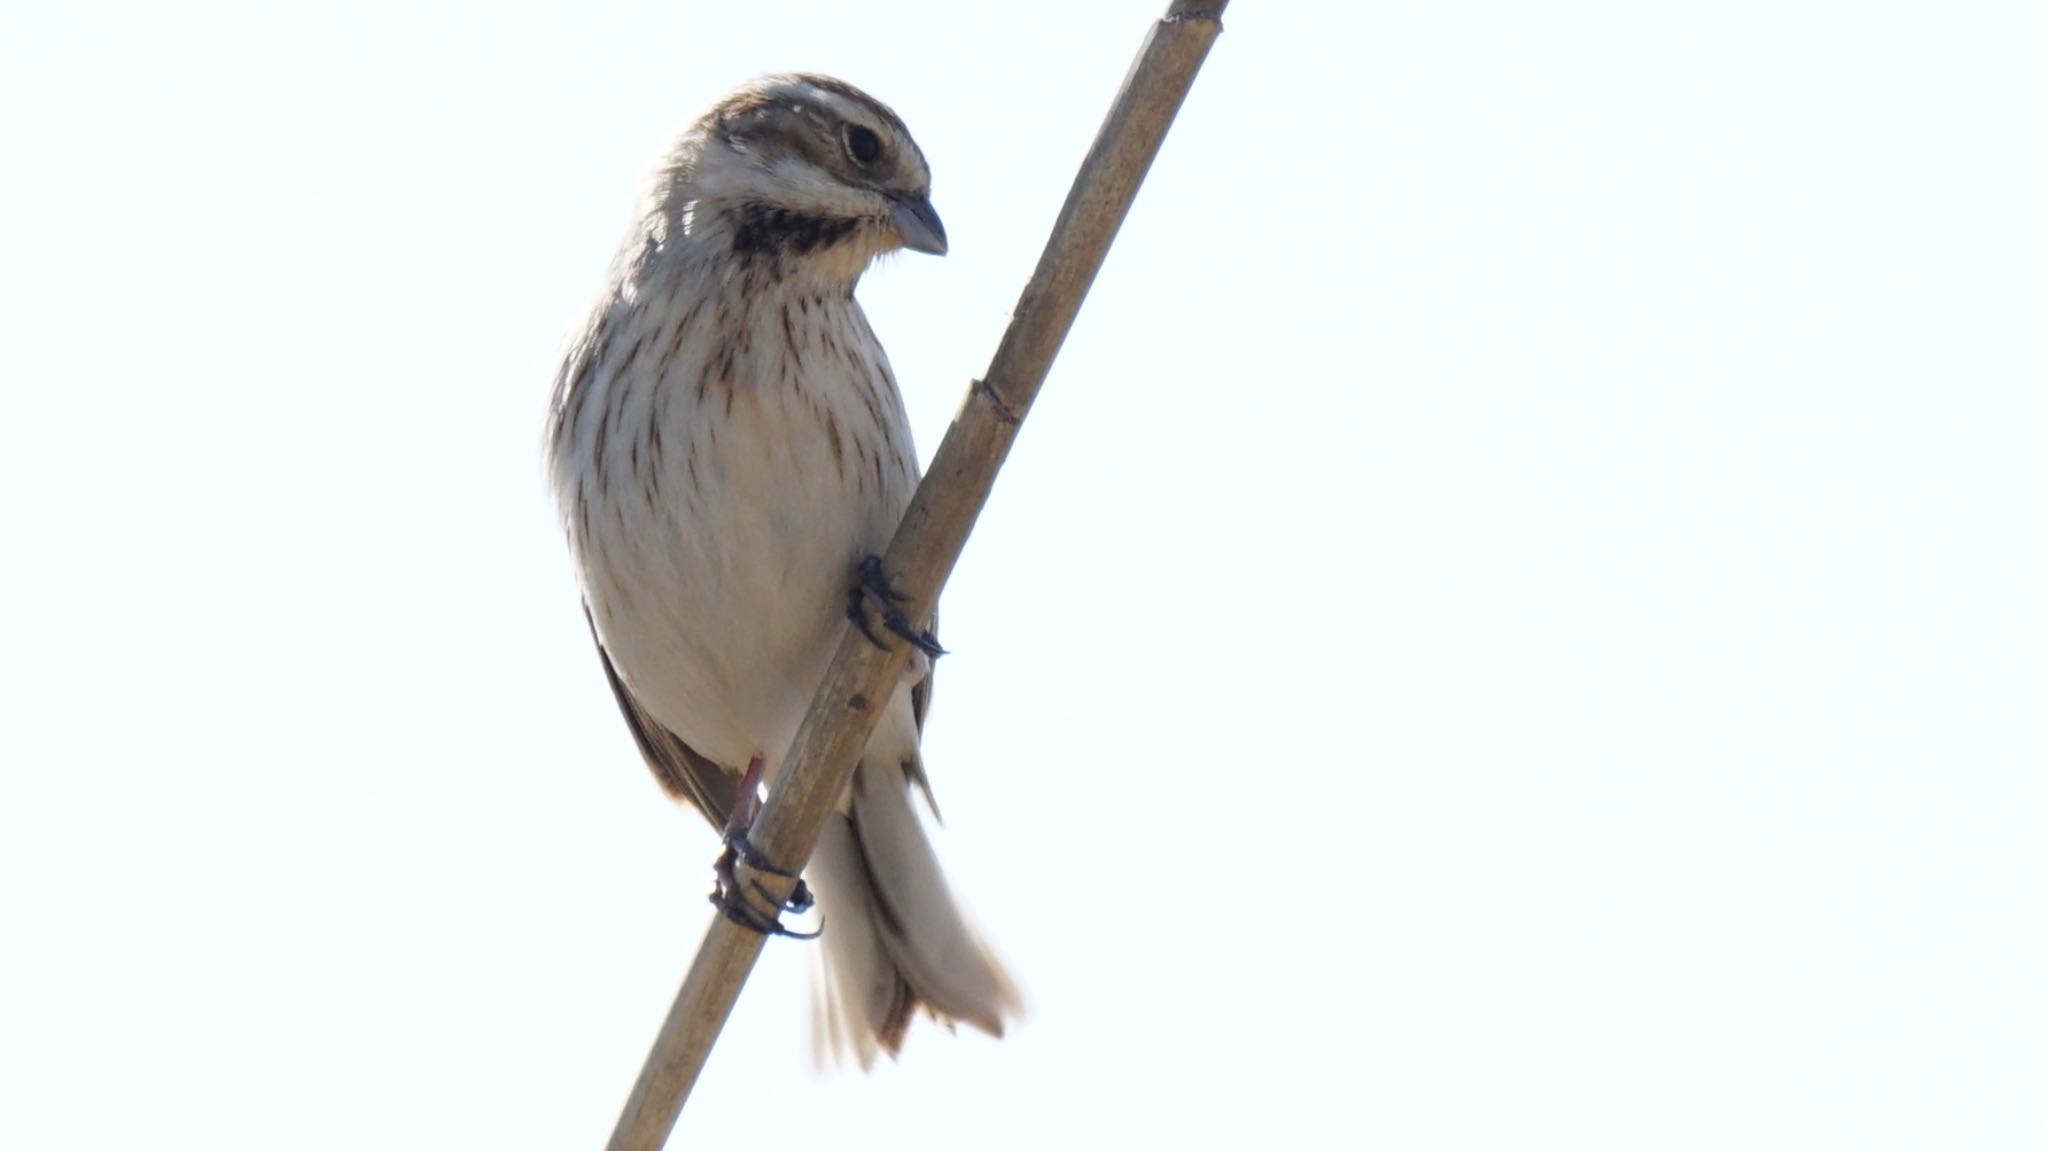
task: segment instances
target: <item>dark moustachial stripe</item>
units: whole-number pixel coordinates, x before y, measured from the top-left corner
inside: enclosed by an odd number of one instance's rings
[[[780,254],[802,256],[844,240],[860,226],[860,222],[852,219],[807,215],[760,203],[740,205],[733,213],[733,251],[741,255]]]

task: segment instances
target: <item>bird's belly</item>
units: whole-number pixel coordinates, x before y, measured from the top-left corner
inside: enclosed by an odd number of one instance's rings
[[[844,625],[855,566],[862,555],[882,549],[907,499],[907,483],[851,482],[845,444],[835,452],[827,437],[841,430],[788,397],[760,390],[739,392],[716,420],[698,419],[682,433],[689,451],[664,465],[660,490],[603,566],[619,592],[599,623],[606,646],[637,699],[661,722],[705,756],[735,768],[760,754],[772,769],[787,750]]]

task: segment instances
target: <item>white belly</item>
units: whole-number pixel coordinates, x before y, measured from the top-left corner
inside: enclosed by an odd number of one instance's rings
[[[806,311],[798,343],[818,350],[790,359],[779,307],[744,354],[731,358],[731,379],[717,378],[719,349],[686,334],[680,344],[696,351],[673,358],[660,374],[622,375],[628,399],[586,482],[587,526],[569,516],[594,618],[614,664],[642,706],[699,752],[734,768],[760,754],[772,769],[785,753],[841,633],[855,566],[863,555],[883,550],[907,502],[917,474],[907,424],[881,352],[852,300],[833,300]],[[831,349],[808,335],[828,323],[838,334]]]

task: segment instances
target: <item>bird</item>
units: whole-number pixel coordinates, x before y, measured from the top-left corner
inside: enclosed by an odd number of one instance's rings
[[[887,357],[853,292],[877,258],[902,250],[943,256],[949,248],[924,155],[894,111],[851,84],[824,75],[788,72],[742,84],[685,127],[656,165],[596,301],[569,341],[553,379],[544,436],[547,471],[605,676],[642,756],[661,786],[721,828],[744,822],[762,780],[772,781],[851,616],[875,642],[908,641],[912,656],[804,870],[823,928],[813,1019],[814,1052],[871,1066],[878,1051],[895,1058],[917,1013],[1000,1037],[1021,1007],[1014,981],[956,901],[913,803],[914,791],[939,818],[920,748],[938,644],[900,614],[878,560],[920,479],[908,419]]]

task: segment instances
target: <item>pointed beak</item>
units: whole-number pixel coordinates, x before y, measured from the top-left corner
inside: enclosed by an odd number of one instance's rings
[[[944,228],[936,212],[925,196],[895,198],[891,213],[891,222],[906,248],[917,251],[942,256],[949,250]]]

